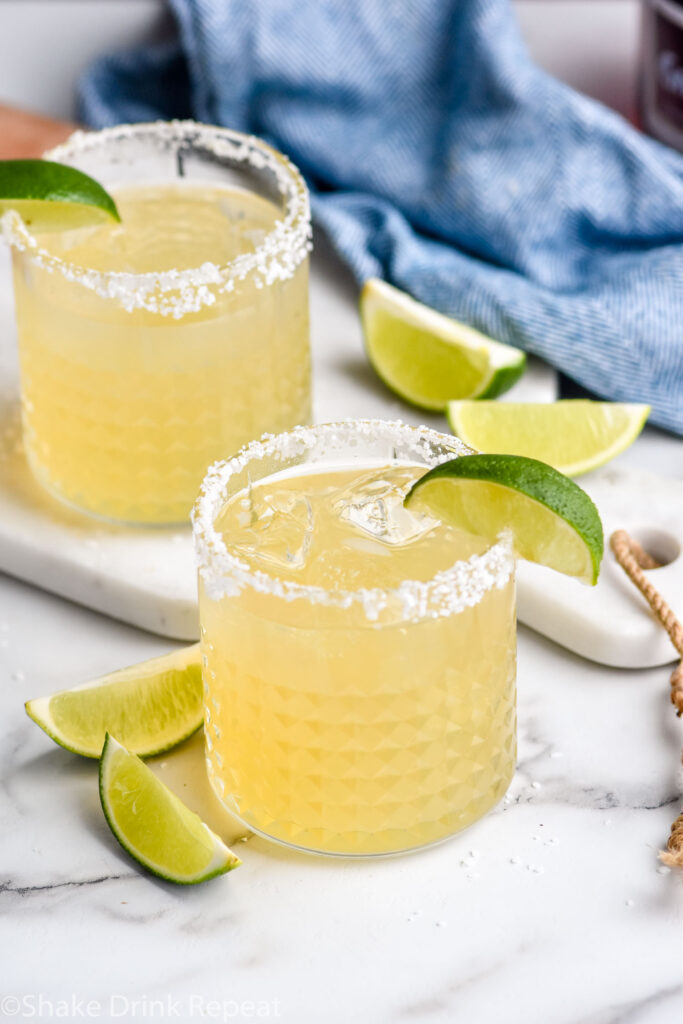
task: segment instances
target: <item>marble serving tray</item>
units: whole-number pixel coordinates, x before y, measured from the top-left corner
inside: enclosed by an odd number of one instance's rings
[[[668,563],[646,573],[680,619],[683,615],[683,482],[629,467],[608,466],[581,478],[579,482],[595,501],[603,522],[606,549],[598,584],[592,588],[541,566],[518,562],[518,616],[520,621],[580,655],[613,667],[647,667],[666,664],[677,657],[670,640],[642,597],[616,561],[609,547],[609,537],[614,530],[623,528],[660,562]]]
[[[190,529],[118,527],[100,523],[69,509],[43,492],[28,471],[21,446],[15,349],[8,273],[3,273],[4,253],[0,252],[0,327],[4,327],[0,342],[0,570],[88,607],[157,634],[191,642],[198,634],[195,569]],[[609,665],[639,667],[658,665],[674,659],[670,642],[631,583],[607,551],[598,587],[592,589],[538,566],[519,564],[518,603],[520,621],[581,655]],[[312,332],[318,421],[357,416],[397,418],[445,429],[444,419],[406,408],[376,380],[362,351],[355,290],[329,252],[314,262],[312,281]],[[600,509],[607,535],[620,526],[630,531],[656,554],[664,555],[669,564],[654,571],[657,586],[671,606],[683,616],[683,481],[667,479],[627,467],[607,467],[581,479]],[[527,374],[505,398],[521,401],[551,401],[556,397],[557,377],[549,367],[532,360]]]
[[[198,633],[194,560],[190,529],[135,529],[100,524],[69,510],[43,493],[25,466],[16,419],[2,430],[0,449],[0,568],[8,573],[105,614],[159,634],[182,640],[197,640]],[[518,567],[518,612],[520,621],[579,654],[602,663],[620,667],[640,667],[665,664],[675,657],[669,640],[608,549],[598,585],[593,589],[539,566],[521,562]],[[660,592],[680,616],[683,612],[683,483],[628,468],[604,468],[581,481],[600,508],[607,539],[613,529],[624,527],[668,565],[650,572]]]
[[[101,523],[72,511],[42,491],[28,470],[21,445],[18,398],[18,380],[9,259],[0,240],[0,570],[97,611],[158,634],[181,640],[197,640],[198,630],[195,571],[190,529],[117,527]],[[317,240],[311,278],[311,323],[317,422],[367,416],[427,423],[437,429],[446,430],[445,419],[407,408],[378,381],[363,352],[357,305],[357,288],[321,238]],[[533,358],[524,377],[507,396],[520,401],[552,401],[557,395],[557,376],[551,368]]]

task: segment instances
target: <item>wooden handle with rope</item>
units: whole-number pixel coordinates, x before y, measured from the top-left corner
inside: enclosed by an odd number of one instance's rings
[[[683,716],[683,626],[645,574],[644,570],[658,568],[660,564],[649,554],[624,530],[617,530],[611,535],[610,546],[619,564],[647,601],[655,615],[666,630],[681,660],[673,672],[671,678],[670,698],[678,716]],[[659,857],[666,866],[683,868],[683,811],[672,825],[666,849],[660,852]]]

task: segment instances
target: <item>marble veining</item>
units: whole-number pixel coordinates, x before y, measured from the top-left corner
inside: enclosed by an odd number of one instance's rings
[[[519,768],[508,795],[495,811],[462,835],[422,853],[391,859],[346,861],[300,855],[249,836],[221,811],[205,779],[201,736],[153,762],[154,769],[233,846],[244,860],[241,868],[202,887],[180,889],[139,873],[113,839],[102,817],[97,791],[97,766],[57,749],[24,715],[22,702],[164,651],[172,644],[0,575],[0,820],[3,838],[0,847],[0,1016],[20,1020],[42,998],[44,1019],[62,1005],[69,1020],[85,1019],[77,1000],[92,1000],[99,1020],[272,1020],[295,1024],[454,1024],[675,1024],[683,1015],[683,876],[662,867],[656,858],[683,797],[678,772],[683,729],[667,701],[668,669],[617,671],[582,660],[522,627],[519,632]],[[321,267],[313,293],[313,314],[328,324],[333,342],[316,352],[322,385],[317,401],[334,416],[343,403],[346,414],[397,413],[365,367],[359,345],[340,362],[353,324],[353,291],[338,270]],[[675,460],[669,438],[649,431],[621,460],[665,472]]]

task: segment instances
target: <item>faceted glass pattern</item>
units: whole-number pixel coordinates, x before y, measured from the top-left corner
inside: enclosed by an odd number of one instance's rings
[[[270,837],[308,850],[349,854],[389,853],[435,843],[474,822],[502,798],[514,772],[516,754],[514,582],[510,580],[503,589],[491,589],[477,605],[452,616],[392,627],[315,628],[315,608],[290,609],[291,615],[302,614],[298,625],[265,616],[267,601],[250,602],[247,595],[215,601],[201,596],[202,637],[206,704],[206,741],[209,776],[219,798],[251,828]]]

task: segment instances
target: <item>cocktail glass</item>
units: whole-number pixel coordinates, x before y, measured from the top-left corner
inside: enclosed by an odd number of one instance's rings
[[[109,520],[146,523],[185,522],[207,467],[266,430],[279,431],[310,419],[310,369],[308,312],[309,205],[306,187],[298,171],[285,157],[260,140],[229,130],[184,121],[117,127],[96,133],[78,133],[46,157],[84,170],[112,192],[122,213],[122,223],[34,237],[16,215],[6,215],[6,231],[12,246],[21,374],[23,433],[28,460],[39,483],[68,504]]]
[[[252,443],[234,457],[211,468],[192,514],[198,555],[207,770],[212,786],[222,803],[252,831],[295,848],[330,854],[359,855],[397,853],[438,842],[471,824],[501,800],[513,774],[516,756],[514,563],[510,539],[504,535],[493,545],[433,521],[408,516],[400,498],[411,482],[435,464],[469,452],[458,440],[424,428],[367,420],[300,428]]]

